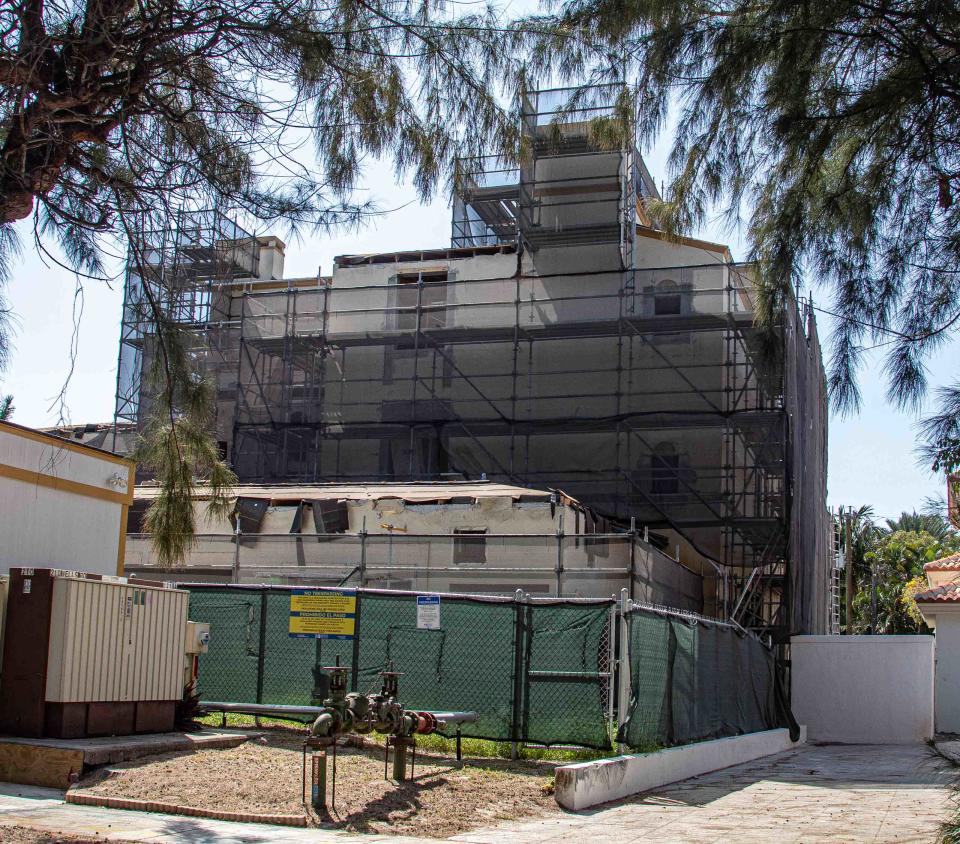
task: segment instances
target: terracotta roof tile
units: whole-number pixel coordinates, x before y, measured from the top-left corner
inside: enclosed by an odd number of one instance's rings
[[[960,551],[943,558],[927,563],[923,567],[924,571],[938,570],[943,571],[960,571]]]
[[[960,582],[952,581],[941,585],[927,589],[914,595],[915,601],[919,603],[946,602],[960,602]]]

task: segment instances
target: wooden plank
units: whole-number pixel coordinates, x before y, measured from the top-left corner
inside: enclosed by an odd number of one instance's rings
[[[0,742],[0,781],[65,789],[71,784],[71,774],[81,775],[83,765],[83,752],[79,750],[66,749],[16,743]]]

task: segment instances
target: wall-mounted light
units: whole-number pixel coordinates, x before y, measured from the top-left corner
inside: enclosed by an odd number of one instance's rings
[[[117,489],[126,489],[127,485],[127,479],[118,472],[115,472],[115,473],[106,479],[106,484]]]

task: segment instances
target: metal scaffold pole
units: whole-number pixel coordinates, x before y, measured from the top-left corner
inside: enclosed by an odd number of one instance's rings
[[[628,615],[633,605],[626,588],[621,589],[619,603],[617,610],[619,619],[619,654],[617,678],[617,735],[619,735],[623,726],[626,721],[629,710],[631,686],[630,639],[630,628]],[[618,751],[623,753],[625,749],[623,742],[618,742]]]

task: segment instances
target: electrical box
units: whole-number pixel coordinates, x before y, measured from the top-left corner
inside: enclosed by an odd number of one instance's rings
[[[185,652],[192,655],[203,653],[207,653],[210,639],[210,623],[192,622],[187,621],[187,632]]]
[[[169,584],[59,570],[22,568],[10,572],[0,688],[0,731],[16,735],[67,737],[173,730],[176,703],[183,698],[183,663],[188,650],[188,593]]]

